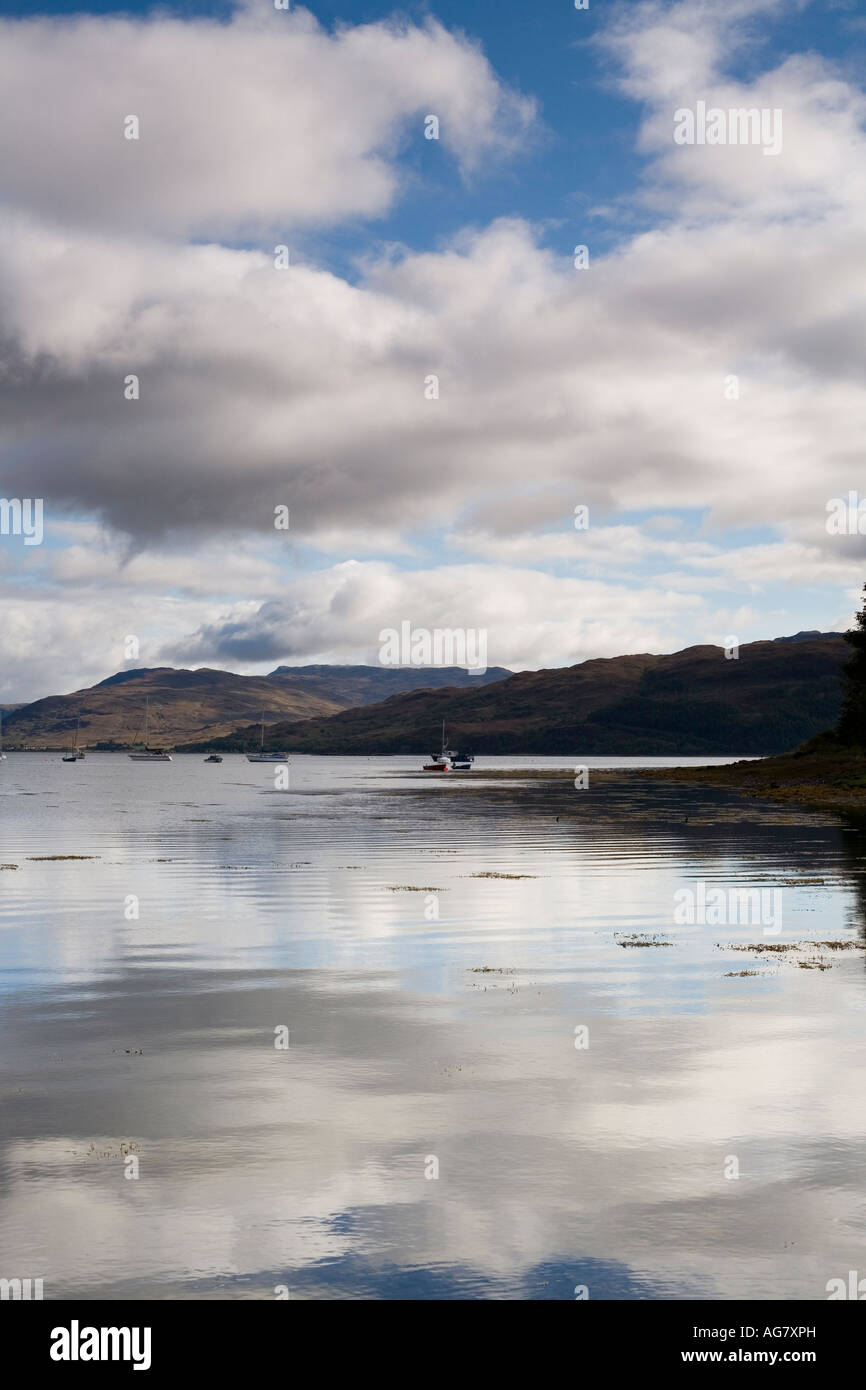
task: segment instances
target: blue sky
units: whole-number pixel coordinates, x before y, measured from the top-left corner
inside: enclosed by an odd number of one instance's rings
[[[121,667],[124,637],[138,635],[142,664],[231,665],[241,632],[248,671],[286,662],[376,660],[379,629],[400,624],[488,628],[491,664],[536,668],[605,655],[845,626],[865,572],[863,535],[828,536],[825,504],[862,484],[863,231],[866,20],[855,5],[746,0],[572,5],[565,3],[320,4],[277,14],[271,5],[16,5],[0,0],[6,95],[0,146],[0,293],[7,308],[5,386],[15,404],[0,437],[3,496],[43,495],[47,536],[39,548],[0,536],[2,699],[31,698],[54,686],[58,650],[74,687]],[[677,149],[671,134],[674,110],[698,102],[781,110],[786,140],[777,159],[757,148]],[[124,114],[142,108],[140,143],[115,138]],[[133,370],[142,380],[138,405],[125,408],[117,385]],[[280,502],[292,508],[291,532],[275,537],[269,518]],[[274,276],[273,248],[291,246],[289,278]],[[439,115],[442,139],[423,139],[425,113]],[[572,526],[576,503],[592,510],[587,534]],[[572,265],[575,245],[589,246],[589,268]]]
[[[479,43],[502,80],[539,99],[543,126],[525,155],[468,185],[459,179],[446,154],[431,171],[431,157],[441,151],[420,145],[405,151],[406,166],[418,177],[412,196],[385,217],[330,231],[327,261],[350,275],[356,252],[379,236],[419,248],[429,247],[470,223],[484,224],[497,216],[520,215],[541,224],[546,242],[561,251],[565,229],[580,229],[589,210],[628,196],[639,184],[646,161],[635,148],[641,107],[612,89],[610,68],[591,43],[613,14],[635,7],[634,0],[595,0],[586,11],[576,11],[568,0],[544,0],[532,6],[521,0],[442,0],[438,3],[356,4],[344,1],[306,5],[323,26],[368,24],[398,15],[423,23],[428,16]],[[807,51],[819,52],[855,78],[866,62],[866,23],[855,0],[838,2],[829,4],[785,5],[780,14],[756,25],[753,44],[730,55],[729,71],[745,78],[768,61]],[[230,20],[232,3],[185,0],[175,4],[81,4],[58,0],[21,4],[0,0],[0,14],[15,17],[170,13],[178,16]],[[650,222],[639,210],[619,207],[616,218],[592,218],[593,243],[601,250]],[[317,234],[316,252],[322,254],[321,233]]]

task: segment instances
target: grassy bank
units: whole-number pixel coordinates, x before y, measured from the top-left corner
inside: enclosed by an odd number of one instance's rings
[[[610,781],[630,777],[723,788],[746,796],[831,811],[866,811],[866,748],[845,748],[828,736],[823,735],[792,753],[716,766],[628,769],[591,769],[590,784],[596,780]],[[575,769],[485,768],[483,762],[471,772],[448,774],[448,780],[547,781],[573,780]],[[429,775],[418,771],[419,780],[429,780]]]
[[[715,767],[648,769],[641,775],[662,780],[722,787],[752,797],[799,804],[825,810],[866,810],[866,748],[844,748],[828,736],[822,736],[793,753]]]

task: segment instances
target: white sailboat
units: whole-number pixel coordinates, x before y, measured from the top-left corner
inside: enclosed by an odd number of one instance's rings
[[[128,755],[131,760],[142,762],[171,762],[172,758],[170,753],[163,749],[150,747],[148,741],[149,705],[149,697],[146,697],[146,701],[144,725],[144,749],[140,752],[133,752]]]
[[[6,755],[3,751],[2,746],[2,709],[0,709],[0,760],[6,760]]]
[[[283,763],[289,761],[288,753],[282,752],[264,752],[264,731],[265,723],[263,710],[261,724],[261,751],[258,753],[247,754],[247,761],[254,763]]]
[[[430,755],[431,761],[423,765],[423,770],[429,772],[466,771],[471,770],[474,763],[474,755],[448,748],[446,742],[445,723],[443,719],[442,728],[442,741],[440,753]]]
[[[457,756],[456,751],[447,748],[445,733],[445,720],[442,724],[442,737],[441,752],[430,754],[431,761],[423,765],[422,770],[433,772],[446,772],[450,770],[452,759]]]
[[[75,741],[68,755],[63,756],[62,761],[67,762],[74,762],[85,759],[85,752],[80,749],[79,744],[80,718],[80,711],[77,719]]]

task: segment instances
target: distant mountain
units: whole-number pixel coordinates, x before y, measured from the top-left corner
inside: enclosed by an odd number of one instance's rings
[[[128,745],[142,730],[145,702],[149,696],[151,741],[171,744],[224,735],[264,713],[266,722],[280,719],[330,715],[344,707],[288,682],[274,682],[265,677],[247,677],[205,668],[193,671],[168,668],[152,668],[120,672],[91,688],[45,698],[9,711],[3,719],[4,745],[9,748],[32,746],[63,749],[73,741],[80,712],[80,742],[85,747]]]
[[[349,707],[380,700],[390,694],[426,686],[483,684],[512,674],[504,668],[493,668],[483,676],[472,676],[460,668],[392,668],[317,665],[301,667],[281,667],[267,676],[249,677],[213,669],[141,668],[119,671],[90,688],[6,708],[3,720],[4,744],[10,748],[29,746],[64,749],[74,738],[79,711],[81,715],[80,740],[83,746],[127,746],[141,729],[146,697],[150,702],[150,734],[152,741],[173,745],[221,737],[264,716],[266,723],[331,715]]]
[[[656,755],[763,755],[787,750],[836,723],[840,706],[840,672],[850,653],[840,634],[798,635],[797,641],[762,641],[741,646],[738,660],[727,660],[721,647],[697,646],[666,656],[644,654],[592,660],[570,667],[520,673],[490,685],[399,693],[382,703],[351,709],[330,717],[278,723],[267,732],[271,748],[323,753],[425,753],[438,748],[442,718],[447,720],[449,743],[481,754]],[[249,728],[219,745],[227,749],[252,747],[257,732]]]
[[[473,675],[463,668],[391,667],[364,665],[349,666],[307,665],[303,666],[280,666],[268,674],[270,679],[277,681],[290,681],[294,687],[334,702],[345,708],[381,702],[392,695],[413,690],[457,687],[476,688],[508,678],[513,673],[506,668],[498,667],[490,668],[482,675]]]

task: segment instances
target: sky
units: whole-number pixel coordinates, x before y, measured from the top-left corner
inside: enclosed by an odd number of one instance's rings
[[[0,700],[10,703],[89,685],[126,666],[214,666],[255,674],[285,663],[378,662],[384,628],[484,631],[488,664],[529,670],[615,655],[847,627],[866,576],[866,472],[862,463],[866,420],[866,11],[848,0],[662,0],[435,3],[210,4],[0,3],[0,497],[43,503],[42,543],[27,544],[7,513],[0,540]],[[703,110],[757,109],[769,124],[748,143],[680,143],[676,129]],[[847,501],[849,524],[827,529],[834,498]]]

